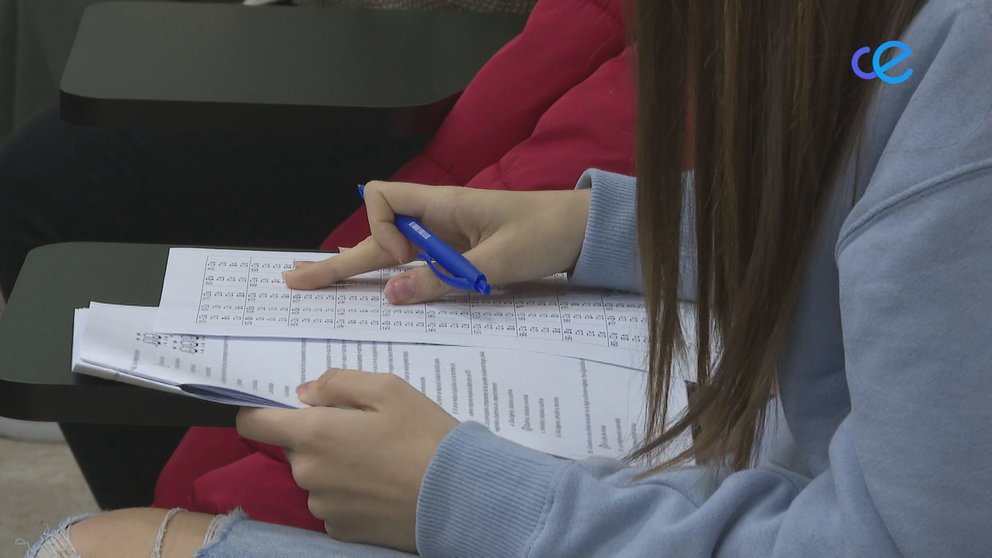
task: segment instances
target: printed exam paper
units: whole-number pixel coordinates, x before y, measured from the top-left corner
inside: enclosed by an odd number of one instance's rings
[[[392,306],[381,293],[387,280],[410,265],[363,274],[325,289],[310,291],[288,289],[282,279],[282,272],[292,269],[294,260],[323,260],[333,254],[174,248],[170,252],[161,302],[155,325],[158,331],[201,335],[333,339],[473,346],[537,351],[643,369],[647,339],[644,300],[639,294],[569,287],[563,274],[508,289],[497,289],[489,296],[466,292],[455,293],[439,301],[404,306]]]
[[[314,379],[331,367],[390,373],[401,377],[458,419],[478,421],[505,438],[542,451],[574,459],[592,456],[621,457],[631,450],[642,436],[646,374],[640,370],[551,354],[505,349],[337,340],[239,338],[160,333],[154,328],[155,308],[121,306],[93,303],[90,309],[77,310],[73,370],[173,392],[194,391],[195,396],[242,405],[303,407],[294,394],[296,385]],[[669,407],[674,417],[686,407],[684,383],[674,381]]]

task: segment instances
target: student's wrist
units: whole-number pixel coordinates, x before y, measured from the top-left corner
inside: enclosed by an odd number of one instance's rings
[[[578,262],[584,241],[589,216],[592,193],[590,188],[571,191],[567,222],[567,226],[571,234],[566,243],[567,249],[572,256],[568,271],[573,270]]]

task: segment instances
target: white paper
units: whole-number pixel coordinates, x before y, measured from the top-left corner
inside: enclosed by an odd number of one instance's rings
[[[554,355],[503,349],[329,340],[234,338],[160,334],[153,329],[155,308],[127,307],[93,303],[85,318],[85,330],[80,338],[79,371],[90,374],[89,369],[112,370],[167,386],[173,391],[196,385],[236,390],[272,402],[254,404],[302,407],[295,395],[296,385],[319,377],[328,367],[395,373],[461,421],[470,420],[482,423],[500,436],[542,451],[571,458],[594,456],[621,457],[634,448],[642,435],[646,374],[641,371],[597,362]],[[673,417],[686,407],[684,382],[675,382],[670,407]],[[226,402],[245,405],[244,401],[230,400]]]
[[[84,362],[81,357],[83,338],[89,309],[75,309],[74,317],[73,343],[71,353],[71,368],[73,372],[85,374],[101,378],[179,394],[184,393],[179,387],[163,382],[130,375],[108,367],[92,363]]]
[[[599,290],[569,288],[563,275],[511,289],[498,289],[490,296],[462,292],[435,302],[404,306],[392,306],[381,293],[386,280],[409,266],[371,272],[322,290],[300,291],[286,288],[281,273],[292,268],[294,260],[322,260],[330,256],[325,253],[272,252],[175,248],[171,249],[156,326],[159,331],[205,335],[363,340],[492,347],[545,352],[643,369],[647,337],[644,303],[641,295]]]

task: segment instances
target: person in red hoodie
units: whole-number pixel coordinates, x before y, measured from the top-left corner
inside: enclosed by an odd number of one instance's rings
[[[572,188],[583,171],[591,167],[633,175],[634,105],[631,53],[623,23],[623,3],[619,0],[542,0],[537,3],[522,33],[493,56],[470,83],[423,152],[401,167],[390,180],[436,185],[462,185],[475,188],[527,190]],[[307,493],[296,485],[281,449],[242,439],[232,428],[191,428],[160,475],[155,494],[154,506],[220,514],[239,506],[256,520],[321,531],[325,525],[307,510]],[[331,249],[353,245],[370,234],[364,209],[359,209],[329,235],[320,248]]]

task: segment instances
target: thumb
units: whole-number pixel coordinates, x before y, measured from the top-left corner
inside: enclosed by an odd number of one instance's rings
[[[386,284],[383,292],[389,302],[396,305],[411,304],[434,300],[453,290],[450,286],[444,284],[429,267],[423,266],[402,273],[391,278]]]
[[[380,398],[382,376],[389,376],[383,374],[333,368],[328,370],[317,379],[297,386],[297,396],[301,402],[311,406],[338,407],[357,409],[368,409],[373,407]]]
[[[435,300],[455,289],[442,282],[428,266],[422,266],[395,276],[385,283],[384,294],[391,304],[409,304]],[[504,254],[511,252],[512,238],[503,233],[489,238],[462,254],[468,260],[478,269],[484,273],[490,285],[494,286],[516,281],[540,278],[524,276],[513,266],[509,265]]]

